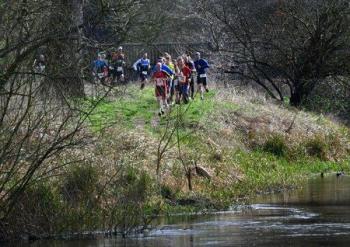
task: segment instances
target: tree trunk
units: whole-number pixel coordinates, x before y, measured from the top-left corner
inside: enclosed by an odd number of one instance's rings
[[[191,170],[193,170],[189,168],[187,172],[188,187],[189,191],[192,191],[193,187],[192,189],[192,175]]]
[[[82,34],[83,26],[82,28],[83,22],[83,18],[84,14],[83,12],[84,0],[73,0],[72,5],[73,22],[78,31],[79,36],[80,36],[81,38]]]
[[[294,106],[295,107],[299,107],[303,104],[305,100],[307,100],[310,95],[314,89],[315,86],[317,82],[317,80],[306,80],[301,79],[295,83],[292,84],[295,85],[291,92],[290,105]]]
[[[75,53],[76,59],[76,67],[77,79],[75,84],[76,84],[75,89],[78,90],[73,93],[78,96],[83,96],[85,95],[84,88],[84,83],[82,79],[83,75],[83,48],[82,50],[83,32],[84,14],[83,12],[84,0],[75,0],[72,2],[73,6],[72,11],[73,16],[72,17],[74,25],[74,30],[76,30],[76,34],[75,32],[76,38],[75,42],[76,44],[76,55]]]
[[[72,15],[73,13],[72,20],[73,18],[74,28],[75,28],[77,37],[76,42],[77,48],[78,48],[76,56],[77,56],[78,64],[81,67],[83,53],[83,49],[79,49],[81,48],[84,34],[83,32],[84,16],[83,8],[84,4],[84,0],[74,0],[72,4],[73,4],[73,10]]]
[[[51,83],[47,86],[54,88],[58,97],[85,97],[84,88],[83,74],[81,73],[82,63],[81,44],[83,31],[82,27],[83,23],[83,0],[75,0],[71,1],[61,0],[55,4],[51,14],[51,24],[64,39],[62,40],[55,40],[49,44],[49,51],[51,52],[48,56],[48,69],[47,73],[55,79],[53,86]]]
[[[295,91],[291,93],[290,104],[292,106],[296,107],[300,107],[302,102],[302,94],[299,90],[295,90]]]

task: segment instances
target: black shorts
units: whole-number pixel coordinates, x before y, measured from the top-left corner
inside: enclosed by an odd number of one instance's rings
[[[194,84],[194,76],[192,74],[190,77],[190,84]]]
[[[118,71],[114,69],[113,71],[112,69],[112,74],[113,78],[118,78],[119,79],[123,74],[123,72],[122,71]]]
[[[179,79],[174,79],[172,85],[173,83],[173,87],[175,91],[179,92],[180,90],[180,86],[178,80]]]
[[[207,78],[205,77],[200,77],[198,74],[197,79],[197,84],[204,84],[202,85],[207,86]]]
[[[124,73],[122,72],[117,72],[116,74],[118,78],[124,76]]]
[[[142,82],[147,80],[148,79],[148,75],[141,73],[140,75],[140,79]]]

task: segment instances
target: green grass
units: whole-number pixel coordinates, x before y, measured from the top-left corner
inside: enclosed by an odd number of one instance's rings
[[[215,91],[211,91],[205,95],[205,100],[200,100],[198,96],[187,105],[183,104],[174,106],[171,112],[165,117],[160,118],[157,114],[158,112],[158,106],[154,94],[154,87],[147,87],[143,90],[139,90],[136,86],[131,86],[127,88],[125,96],[109,102],[105,101],[98,106],[90,118],[91,125],[94,130],[97,131],[109,126],[121,126],[128,129],[132,129],[138,127],[143,127],[144,129],[154,133],[158,132],[160,127],[165,125],[167,120],[175,119],[176,117],[181,115],[182,119],[182,125],[185,127],[183,135],[188,135],[189,131],[185,129],[191,128],[207,118],[209,114],[214,114],[217,110],[224,109],[233,109],[235,105],[224,102],[215,102]]]
[[[119,125],[129,128],[134,128],[136,124],[136,120],[140,120],[145,126],[150,127],[152,118],[155,116],[155,112],[157,105],[150,88],[146,88],[146,89],[142,91],[138,91],[133,87],[129,87],[126,95],[113,101],[108,102],[106,101],[102,102],[96,109],[90,118],[90,120],[94,130],[98,131],[105,127]]]
[[[344,170],[346,174],[350,171],[350,167],[348,166],[349,160],[345,160],[341,162],[321,161],[317,159],[301,159],[297,161],[289,161],[286,159],[261,151],[246,152],[244,151],[236,151],[230,155],[231,159],[228,163],[237,164],[245,176],[241,181],[236,183],[229,187],[218,190],[208,188],[207,194],[217,203],[222,203],[221,207],[227,207],[232,205],[232,200],[236,200],[240,203],[248,201],[258,193],[267,192],[274,192],[286,189],[294,189],[301,186],[311,177],[317,174]]]

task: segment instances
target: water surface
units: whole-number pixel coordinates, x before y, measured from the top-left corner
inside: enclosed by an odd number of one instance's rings
[[[128,239],[124,240],[119,238],[77,241],[41,241],[30,244],[14,245],[25,247],[42,247],[46,246],[63,247],[141,247],[168,247],[177,246],[181,247],[204,246],[216,246],[220,247],[235,246],[350,246],[350,177],[346,176],[337,177],[334,173],[323,178],[319,177],[310,179],[302,189],[278,194],[257,196],[252,205],[245,207],[239,207],[235,210],[227,212],[220,212],[208,215],[186,216],[174,216],[163,220],[160,226],[143,237]]]

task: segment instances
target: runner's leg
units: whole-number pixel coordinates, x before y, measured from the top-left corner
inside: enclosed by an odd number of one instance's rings
[[[155,93],[157,101],[159,106],[159,110],[158,115],[161,116],[162,114],[162,107],[163,103],[162,100],[163,102],[162,92],[161,92],[162,90],[160,86],[156,86],[155,89]]]
[[[140,76],[141,84],[140,89],[142,90],[145,86],[146,81],[147,83],[147,79],[141,72]]]
[[[190,96],[193,100],[194,96],[194,89],[195,91],[194,86],[194,78],[195,77],[191,76],[190,87]]]
[[[203,78],[203,85],[204,87],[206,92],[210,92],[209,91],[207,84],[207,78]]]
[[[200,94],[201,99],[203,100],[204,98],[204,89],[203,85],[202,78],[201,78],[198,76],[197,78],[198,90]]]

